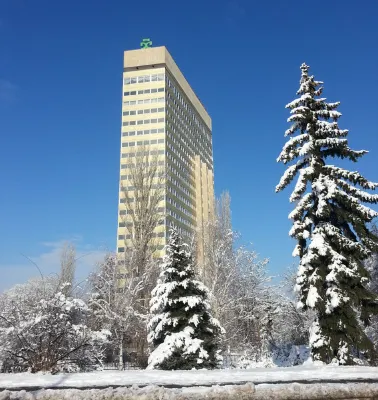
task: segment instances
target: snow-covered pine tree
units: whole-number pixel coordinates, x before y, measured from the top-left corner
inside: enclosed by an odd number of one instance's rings
[[[196,280],[192,256],[186,245],[181,243],[180,237],[175,229],[171,229],[169,242],[166,248],[166,254],[163,259],[160,276],[157,285],[152,291],[150,304],[152,317],[148,325],[148,340],[152,351],[150,355],[148,369],[179,370],[186,370],[194,368],[202,368],[213,369],[219,367],[221,360],[219,353],[221,335],[223,331],[218,321],[212,317],[208,300],[208,290],[200,281]]]
[[[285,145],[277,160],[286,164],[294,161],[293,165],[289,166],[276,188],[277,193],[289,185],[298,174],[298,179],[290,198],[290,202],[296,202],[296,206],[289,216],[294,222],[289,234],[298,241],[292,256],[300,256],[300,263],[296,283],[296,289],[299,293],[299,308],[314,310],[316,317],[310,329],[310,345],[313,359],[327,363],[352,364],[355,352],[365,352],[368,358],[374,357],[374,350],[372,344],[365,334],[360,323],[369,324],[371,314],[377,312],[377,298],[367,287],[369,276],[363,262],[377,247],[378,239],[367,226],[378,214],[361,203],[378,203],[378,195],[373,195],[363,190],[372,190],[377,188],[378,184],[370,182],[357,172],[351,172],[343,168],[325,164],[328,157],[337,157],[355,162],[368,151],[355,151],[349,148],[347,138],[348,130],[341,130],[337,122],[341,114],[336,110],[340,103],[328,103],[325,98],[320,97],[323,91],[322,82],[316,80],[308,74],[309,66],[302,64],[301,69],[302,73],[298,93],[299,97],[285,107],[291,110],[291,115],[287,120],[293,124],[286,132],[285,136],[295,135]]]

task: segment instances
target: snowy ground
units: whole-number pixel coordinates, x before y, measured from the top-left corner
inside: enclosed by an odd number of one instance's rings
[[[141,387],[151,385],[163,386],[170,388],[197,386],[228,385],[244,384],[250,382],[254,384],[271,383],[290,383],[294,382],[305,383],[327,382],[331,383],[354,382],[374,382],[378,384],[378,367],[372,367],[359,366],[347,367],[320,366],[309,365],[285,368],[260,368],[245,370],[204,370],[182,371],[138,370],[114,371],[102,371],[87,373],[59,374],[58,375],[21,373],[17,374],[0,374],[0,389],[16,389],[35,390],[43,388],[83,388],[130,387],[134,385]]]
[[[255,385],[251,384],[227,386],[195,387],[176,389],[170,389],[154,386],[124,388],[126,387],[115,388],[82,390],[76,389],[43,389],[39,391],[0,391],[0,400],[204,400],[319,400],[376,400],[378,395],[378,384],[370,383],[334,384],[300,384],[293,383],[289,384],[265,384]]]

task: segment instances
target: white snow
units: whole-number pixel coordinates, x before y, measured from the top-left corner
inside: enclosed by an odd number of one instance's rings
[[[229,384],[239,384],[247,382],[259,383],[290,382],[306,381],[311,382],[324,381],[343,381],[378,380],[378,367],[356,366],[319,366],[311,365],[282,368],[269,368],[214,370],[169,371],[157,370],[98,371],[94,372],[50,375],[41,373],[37,374],[26,373],[12,374],[0,374],[0,389],[41,387],[45,388],[52,387],[59,388],[70,387],[80,388],[87,387],[130,386],[134,385],[143,386],[151,385],[168,386],[181,386]]]
[[[152,385],[141,388],[135,386],[127,388],[123,387],[114,388],[82,390],[74,389],[55,390],[51,389],[29,392],[21,391],[15,392],[5,391],[0,393],[0,400],[8,400],[12,399],[23,400],[64,400],[68,399],[83,400],[112,400],[116,399],[133,400],[137,399],[150,400],[162,399],[167,400],[183,399],[190,400],[205,399],[209,400],[244,399],[265,400],[272,399],[276,400],[301,399],[372,399],[378,394],[378,383],[355,383],[305,384],[296,383],[284,384],[259,384],[247,383],[243,385],[230,385],[206,387],[200,386],[177,389],[168,389]]]

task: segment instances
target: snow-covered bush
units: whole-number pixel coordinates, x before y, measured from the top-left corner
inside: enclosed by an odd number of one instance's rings
[[[262,358],[256,359],[255,355],[248,351],[245,351],[244,354],[239,357],[233,365],[237,368],[245,369],[263,367],[263,368],[284,367],[289,367],[303,364],[303,363],[308,361],[310,356],[310,350],[308,346],[302,345],[288,345],[272,348],[270,353],[266,354]]]
[[[158,283],[152,293],[152,297],[150,302],[152,317],[148,325],[148,340],[152,349],[149,359],[148,369],[163,369],[167,370],[178,369],[206,368],[211,369],[219,367],[221,359],[219,354],[222,329],[218,321],[212,317],[208,300],[208,290],[200,281],[196,280],[192,256],[185,244],[181,244],[176,230],[172,229],[171,234],[161,268],[161,272]]]
[[[32,281],[23,285],[19,285],[1,296],[0,307],[0,357],[3,361],[2,367],[4,371],[12,370],[38,372],[36,371],[82,370],[87,369],[101,362],[102,354],[102,346],[106,342],[109,331],[94,331],[87,327],[87,323],[90,312],[87,305],[83,300],[66,296],[65,291],[65,284],[56,286],[54,280],[42,280]]]

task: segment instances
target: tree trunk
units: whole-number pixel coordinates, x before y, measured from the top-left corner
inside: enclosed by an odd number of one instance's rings
[[[121,334],[119,340],[119,353],[118,355],[119,359],[119,363],[118,368],[119,370],[123,370],[123,334]]]

